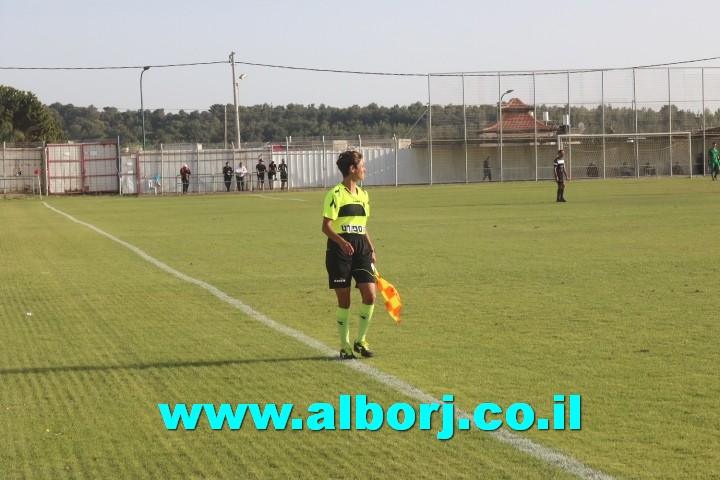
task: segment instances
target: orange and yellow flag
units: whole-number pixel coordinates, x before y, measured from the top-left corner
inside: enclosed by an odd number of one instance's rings
[[[375,274],[377,281],[377,286],[381,293],[385,301],[385,305],[390,315],[398,325],[402,322],[400,315],[403,306],[398,292],[392,284],[383,279],[378,273]]]

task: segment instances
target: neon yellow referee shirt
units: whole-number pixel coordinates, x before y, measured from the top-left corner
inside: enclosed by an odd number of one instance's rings
[[[324,217],[333,220],[332,228],[335,233],[339,234],[348,233],[365,235],[366,231],[366,223],[370,214],[369,195],[361,188],[356,185],[356,193],[352,195],[341,182],[328,192],[325,199],[323,213]]]

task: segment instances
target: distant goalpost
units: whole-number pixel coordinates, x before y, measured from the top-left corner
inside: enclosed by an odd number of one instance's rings
[[[558,135],[558,146],[565,151],[570,178],[601,178],[663,176],[693,176],[693,166],[690,132],[669,132],[665,133],[621,134],[570,134]]]

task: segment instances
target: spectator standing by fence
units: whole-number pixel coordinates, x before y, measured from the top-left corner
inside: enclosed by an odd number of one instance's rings
[[[228,161],[223,168],[223,173],[224,183],[226,187],[227,192],[229,192],[231,187],[232,182],[233,170]]]
[[[274,160],[271,159],[271,160],[268,166],[268,181],[270,188],[270,190],[274,190],[274,183],[276,179],[277,169],[277,164],[275,164]]]
[[[278,169],[280,173],[281,185],[281,190],[286,189],[287,187],[287,182],[288,178],[287,171],[287,164],[285,163],[285,159],[281,159],[281,161],[279,165],[278,164]]]
[[[182,183],[182,188],[183,194],[189,193],[188,192],[191,174],[191,171],[186,163],[180,170],[180,174]]]
[[[237,189],[239,191],[244,191],[245,181],[245,175],[247,174],[247,170],[241,161],[238,166],[235,170]]]
[[[257,180],[257,189],[264,192],[265,171],[266,173],[267,168],[264,164],[262,158],[260,158],[256,166]]]

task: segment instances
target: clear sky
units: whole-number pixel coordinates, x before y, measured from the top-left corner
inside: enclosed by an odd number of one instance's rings
[[[233,103],[233,78],[229,63],[163,68],[159,65],[226,62],[234,50],[238,74],[249,75],[240,82],[239,104],[323,104],[340,107],[374,103],[391,106],[427,101],[426,77],[355,75],[252,66],[241,62],[318,69],[395,73],[482,72],[627,67],[720,57],[720,19],[716,3],[709,0],[668,1],[610,0],[503,0],[365,0],[350,2],[339,0],[113,0],[5,0],[2,5],[0,84],[35,93],[41,102],[128,109],[140,109],[140,68],[99,70],[14,70],[7,67],[153,67],[143,75],[143,98],[145,109],[206,110],[210,105]],[[719,61],[692,65],[720,66]]]

